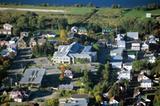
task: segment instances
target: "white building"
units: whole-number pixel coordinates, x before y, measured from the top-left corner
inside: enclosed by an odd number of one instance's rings
[[[133,40],[138,40],[139,38],[139,36],[138,32],[127,32],[127,37]]]
[[[142,45],[141,50],[148,51],[149,50],[149,46],[145,41]]]
[[[9,35],[13,34],[12,33],[12,30],[13,26],[7,23],[3,25],[3,29],[0,29],[0,34]]]
[[[140,87],[143,88],[151,88],[152,87],[152,83],[151,78],[150,80],[147,76],[146,77],[142,71],[138,77],[138,82],[140,82]]]
[[[118,79],[122,79],[131,80],[131,70],[128,70],[124,68],[122,68],[120,72],[116,73],[118,74]]]
[[[55,63],[61,63],[74,64],[76,63],[78,59],[80,59],[90,62],[96,61],[97,55],[97,54],[98,53],[94,52],[91,51],[92,47],[90,46],[84,46],[76,42],[71,43],[73,44],[67,45],[62,45],[58,47],[58,51],[54,53],[52,60]]]
[[[74,26],[71,28],[71,32],[74,33],[78,33],[78,27]]]
[[[109,104],[109,106],[119,106],[119,102],[113,98],[114,99],[110,99]]]
[[[88,106],[89,98],[87,95],[80,95],[76,94],[74,95],[70,98],[67,98],[59,99],[59,106]]]
[[[124,48],[125,50],[126,46],[126,42],[123,40],[119,40],[121,41],[117,41],[117,47],[122,48]]]
[[[117,41],[123,40],[125,35],[126,34],[117,34],[117,37],[114,39]]]
[[[132,42],[131,45],[131,50],[138,51],[140,51],[141,47],[141,43],[137,42]]]
[[[123,60],[122,56],[118,55],[116,56],[112,56],[110,62],[110,63],[112,66],[112,68],[116,68],[121,69],[122,67],[122,60]]]

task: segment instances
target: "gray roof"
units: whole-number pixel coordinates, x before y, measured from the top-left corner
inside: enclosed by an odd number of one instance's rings
[[[33,68],[31,69],[27,69],[23,75],[22,79],[20,80],[20,84],[41,84],[43,77],[45,73],[45,69],[37,68]]]
[[[92,52],[91,51],[92,46],[84,46],[76,42],[71,43],[73,44],[67,45],[63,45],[58,47],[58,51],[54,53],[54,56],[60,57],[67,56],[67,55],[69,56],[73,55],[71,56],[77,56],[81,57],[86,56],[93,55],[96,53]]]
[[[121,55],[124,49],[125,48],[118,47],[120,48],[113,49],[109,52],[114,53]]]
[[[138,32],[127,32],[127,37],[134,39],[139,39]]]

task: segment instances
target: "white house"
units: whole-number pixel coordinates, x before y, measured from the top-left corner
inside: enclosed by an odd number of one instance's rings
[[[126,42],[123,40],[119,40],[121,41],[117,41],[117,47],[120,48],[124,48],[125,50],[126,46]]]
[[[119,102],[113,98],[111,98],[109,102],[109,106],[119,106]]]
[[[62,45],[58,47],[58,51],[55,52],[53,56],[52,61],[55,63],[62,63],[73,64],[71,63],[75,64],[77,61],[78,60],[85,60],[87,62],[91,62],[96,61],[97,55],[97,53],[96,52],[92,52],[92,46],[84,46],[76,42],[71,43],[73,44],[67,45]]]
[[[13,26],[7,23],[3,25],[3,29],[0,29],[0,34],[9,35],[13,34],[12,33],[12,30]]]
[[[142,45],[141,50],[146,51],[150,50],[149,49],[149,46],[145,41]]]
[[[9,97],[11,98],[16,102],[21,102],[25,99],[29,97],[29,93],[28,95],[27,91],[21,90],[14,90],[10,92]]]
[[[123,68],[124,68],[130,71],[132,70],[132,63],[123,63]]]
[[[46,38],[55,38],[57,35],[53,33],[48,33],[41,36],[44,36]]]
[[[139,42],[132,42],[131,45],[131,50],[138,51],[140,51],[141,47],[141,43]]]
[[[29,36],[29,32],[21,32],[20,35],[22,37],[28,37]]]
[[[89,97],[86,97],[86,95],[80,95],[76,94],[74,95],[70,98],[67,98],[59,99],[59,106],[88,106],[89,101]]]
[[[117,34],[116,38],[114,39],[117,41],[123,40],[125,35],[126,34]]]
[[[120,71],[116,74],[118,74],[118,79],[122,79],[131,80],[131,70],[128,70],[124,68],[122,68],[121,71]]]
[[[65,70],[64,72],[64,76],[69,78],[72,79],[73,78],[73,74],[71,70]]]
[[[122,67],[122,60],[123,60],[122,56],[118,55],[116,56],[112,56],[110,62],[110,63],[112,67],[112,68],[116,68],[121,69]]]
[[[3,25],[3,28],[6,30],[11,30],[13,26],[10,24],[7,23]]]
[[[151,79],[149,79],[146,75],[145,77],[144,72],[141,72],[138,77],[138,82],[140,82],[140,87],[143,88],[151,88],[152,87],[152,83]]]
[[[139,36],[138,32],[127,32],[127,37],[133,40],[138,40],[139,38]]]
[[[149,62],[151,63],[155,63],[156,61],[156,57],[155,56],[151,56],[150,58],[149,56]]]
[[[115,48],[110,51],[110,56],[122,55],[124,48],[120,47],[122,48],[118,47],[120,48]]]
[[[160,40],[155,37],[156,36],[150,35],[148,41],[149,43],[156,44],[158,40],[159,41]]]
[[[71,32],[74,33],[78,33],[78,27],[74,26],[71,28]]]

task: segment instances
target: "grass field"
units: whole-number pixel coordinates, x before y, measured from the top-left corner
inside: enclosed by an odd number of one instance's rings
[[[94,23],[102,26],[113,25],[118,25],[120,21],[118,21],[122,19],[127,19],[129,17],[145,18],[147,12],[148,13],[152,13],[154,15],[160,14],[160,9],[147,11],[140,9],[128,9],[126,12],[126,9],[120,8],[121,9],[105,8],[96,8],[97,10],[98,11],[94,14],[88,19],[87,18],[87,22],[92,23]],[[60,7],[52,6],[46,6],[48,7],[42,6],[24,5],[0,5],[0,7],[11,8],[21,8],[38,9],[46,9],[63,10],[66,12],[62,13],[54,13],[36,12],[36,13],[42,16],[47,16],[52,18],[53,17],[61,18],[67,18],[70,25],[71,24],[79,22],[84,19],[87,15],[92,13],[95,8],[91,7],[70,7],[58,6]],[[12,11],[11,14],[21,14],[25,13],[25,11]]]
[[[154,10],[150,10],[148,11],[140,10],[133,9],[127,12],[124,12],[124,17],[140,17],[144,18],[146,15],[146,13],[152,13],[150,14],[155,15],[160,14],[160,9]]]

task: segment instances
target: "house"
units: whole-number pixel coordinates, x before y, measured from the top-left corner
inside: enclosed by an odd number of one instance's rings
[[[139,42],[132,42],[131,45],[131,50],[138,51],[140,51],[141,47],[141,43]]]
[[[71,28],[71,33],[78,33],[78,27],[74,26]]]
[[[78,34],[81,35],[88,35],[88,32],[86,28],[84,27],[80,27],[78,30]]]
[[[59,106],[88,106],[89,99],[87,98],[89,98],[88,95],[83,94],[79,95],[80,94],[76,94],[74,95],[70,98],[67,98],[59,99]],[[86,96],[87,96],[87,97],[86,98]]]
[[[117,73],[118,75],[118,79],[121,80],[122,79],[131,80],[131,70],[128,70],[124,68],[123,68]]]
[[[73,78],[73,74],[71,70],[65,70],[64,72],[64,76],[69,78],[72,79]]]
[[[27,42],[25,41],[25,37],[21,37],[18,42],[18,48],[26,48],[27,46]]]
[[[151,79],[149,79],[145,74],[144,76],[144,72],[142,72],[138,75],[138,79],[137,79],[139,83],[140,81],[140,87],[143,88],[151,88],[152,87],[152,83]]]
[[[43,78],[45,74],[46,70],[42,68],[30,68],[32,69],[27,69],[24,73],[19,83],[20,83],[21,86],[26,86],[30,85],[36,87],[40,87],[42,83]]]
[[[124,48],[120,47],[119,48],[115,48],[110,51],[110,56],[122,55]]]
[[[41,35],[46,38],[55,38],[57,35],[54,33],[48,33]]]
[[[148,42],[144,42],[142,45],[141,50],[146,51],[150,50],[149,49],[149,44],[146,43]]]
[[[39,46],[41,46],[46,43],[46,38],[45,40],[42,36],[42,38],[38,38],[36,41],[36,38],[31,38],[30,43],[29,43],[31,48],[32,48],[37,45],[37,42]]]
[[[138,32],[127,32],[127,36],[128,40],[138,40],[139,38],[139,36]]]
[[[124,48],[125,50],[126,46],[126,42],[123,40],[119,40],[121,41],[117,41],[117,47],[120,48]]]
[[[20,37],[28,37],[29,36],[29,32],[21,32],[20,35]]]
[[[155,58],[154,54],[150,53],[147,54],[146,55],[145,53],[144,58],[146,58],[146,60],[147,60],[151,63],[155,63],[156,61],[156,56]]]
[[[107,35],[111,32],[114,31],[110,28],[103,28],[102,31],[102,35]]]
[[[118,55],[114,56],[112,56],[110,62],[110,63],[112,67],[112,68],[116,68],[121,69],[122,68],[123,58],[122,56]]]
[[[7,35],[12,35],[12,30],[13,26],[7,23],[3,25],[3,29],[0,29],[0,34]]]
[[[74,88],[73,84],[62,84],[60,85],[59,86],[59,90],[73,90],[73,86]]]
[[[55,63],[61,63],[74,64],[78,62],[79,62],[79,60],[87,62],[91,62],[96,61],[97,55],[97,53],[96,52],[92,52],[92,46],[84,46],[76,42],[71,43],[73,44],[67,45],[62,45],[58,47],[58,51],[55,52],[53,56],[52,61]]]
[[[114,99],[114,97],[110,99],[109,102],[109,106],[119,106],[119,102],[118,101]]]
[[[123,63],[123,68],[124,68],[130,71],[132,70],[132,63],[130,62],[126,63]]]
[[[156,44],[158,40],[159,41],[160,40],[155,37],[156,36],[150,35],[148,40],[149,44]]]
[[[6,57],[8,57],[12,59],[17,55],[17,51],[15,49],[9,48],[5,48],[7,49],[4,49],[0,52],[1,56]]]
[[[135,40],[131,41],[127,41],[126,44],[126,48],[131,50],[134,51],[140,51],[141,49],[141,41],[139,40]]]
[[[29,98],[29,91],[26,91],[21,89],[17,90],[19,89],[14,89],[16,90],[11,91],[9,95],[10,99],[11,98],[16,102],[23,102],[23,100]]]
[[[128,61],[132,61],[136,59],[138,55],[138,52],[134,51],[127,51],[127,55],[126,53]]]
[[[125,34],[117,34],[117,37],[116,35],[115,41],[119,41],[124,40]]]

